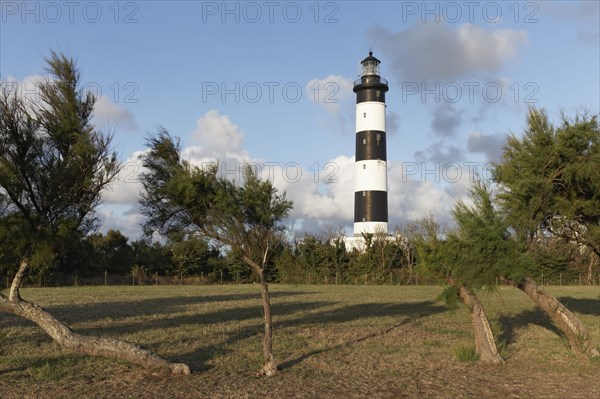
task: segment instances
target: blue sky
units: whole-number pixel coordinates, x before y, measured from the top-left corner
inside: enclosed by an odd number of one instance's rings
[[[161,125],[182,138],[185,157],[196,164],[219,160],[232,178],[241,162],[252,162],[296,203],[287,224],[298,231],[316,231],[329,224],[353,225],[354,97],[352,81],[358,77],[360,60],[372,49],[391,88],[387,96],[389,214],[392,227],[432,213],[446,220],[455,200],[465,198],[474,170],[486,175],[485,165],[497,160],[507,133],[521,133],[528,105],[544,106],[556,123],[560,112],[599,111],[600,75],[600,9],[597,1],[483,2],[343,1],[304,2],[120,1],[26,2],[0,1],[0,79],[35,96],[35,80],[44,75],[44,58],[51,48],[74,56],[81,68],[84,85],[99,94],[95,120],[99,128],[114,131],[114,146],[125,165],[120,178],[105,195],[105,203],[99,211],[102,232],[114,227],[137,239],[143,219],[136,206],[140,188],[136,177],[141,169],[137,156],[144,150],[144,136]]]

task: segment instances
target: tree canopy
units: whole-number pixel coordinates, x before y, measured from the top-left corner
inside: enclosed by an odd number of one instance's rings
[[[553,126],[544,110],[530,108],[527,120],[527,125],[522,136],[510,135],[504,148],[502,161],[494,169],[494,179],[499,183],[500,191],[498,199],[509,224],[529,243],[546,232],[565,239],[585,246],[600,256],[600,130],[597,115],[582,114],[571,118],[563,115],[560,126]]]
[[[97,130],[91,123],[96,96],[80,89],[80,73],[72,59],[53,51],[47,61],[49,76],[39,84],[39,101],[26,101],[19,92],[5,87],[0,94],[0,205],[0,216],[10,223],[12,239],[16,245],[10,248],[20,256],[29,256],[35,259],[35,254],[46,250],[48,255],[75,236],[79,237],[95,229],[95,211],[101,200],[101,192],[121,168],[115,154],[110,151],[111,136]]]

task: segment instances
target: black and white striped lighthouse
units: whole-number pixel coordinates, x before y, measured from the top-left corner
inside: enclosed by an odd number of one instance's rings
[[[380,61],[372,55],[371,50],[368,57],[361,61],[361,78],[355,81],[353,90],[357,95],[356,107],[356,141],[355,164],[355,183],[354,236],[358,237],[365,233],[369,234],[380,233],[388,234],[387,172],[386,139],[386,113],[385,94],[389,89],[387,80],[380,77]]]

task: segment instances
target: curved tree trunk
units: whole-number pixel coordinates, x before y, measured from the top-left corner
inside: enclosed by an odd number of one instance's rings
[[[270,299],[265,273],[263,268],[261,268],[259,273],[261,286],[261,293],[264,316],[265,327],[263,342],[263,354],[265,361],[261,373],[267,376],[271,376],[277,373],[277,364],[272,353],[272,321]]]
[[[511,284],[526,293],[541,309],[545,311],[555,324],[563,333],[568,339],[571,349],[578,354],[584,354],[591,357],[600,355],[599,351],[594,344],[585,327],[576,316],[557,299],[553,296],[543,291],[535,282],[532,278],[526,278],[522,283],[518,283],[511,282]]]
[[[498,352],[492,331],[488,320],[484,310],[479,300],[473,292],[464,286],[459,286],[459,292],[460,296],[463,301],[471,311],[472,325],[475,338],[476,352],[480,357],[480,361],[488,363],[503,363],[504,361]]]
[[[89,355],[111,357],[140,365],[147,368],[168,371],[174,374],[190,374],[190,370],[187,364],[170,362],[147,350],[125,341],[112,338],[86,336],[75,333],[67,326],[40,307],[21,298],[19,294],[19,290],[28,262],[23,259],[12,284],[8,297],[0,293],[0,309],[34,322],[62,347]]]

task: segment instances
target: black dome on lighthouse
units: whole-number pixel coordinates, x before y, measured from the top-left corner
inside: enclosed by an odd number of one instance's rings
[[[377,58],[373,56],[373,52],[371,51],[369,51],[369,56],[362,60],[361,63],[363,66],[366,65],[376,65],[380,64],[381,61],[377,59]]]

